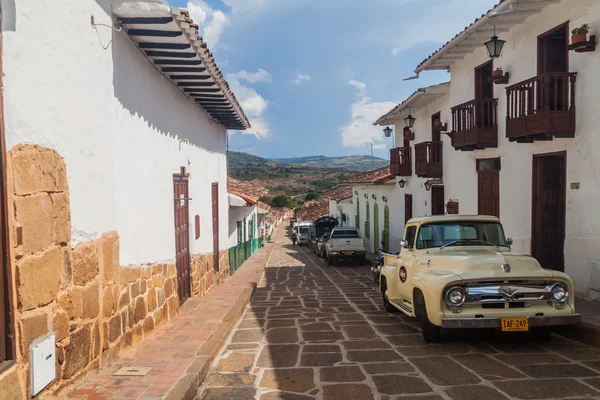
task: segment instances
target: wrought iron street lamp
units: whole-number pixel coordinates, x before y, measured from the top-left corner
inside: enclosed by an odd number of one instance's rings
[[[411,114],[409,109],[409,114],[404,120],[407,128],[411,128],[412,129],[416,120]]]
[[[490,41],[485,42],[485,45],[487,49],[490,58],[499,58],[501,55],[502,49],[505,43],[505,41],[501,40],[496,36],[495,27],[494,28],[494,35],[492,36]]]
[[[426,191],[430,191],[432,186],[433,185],[429,182],[431,181],[426,181],[424,185],[426,190]]]
[[[398,183],[398,184],[400,188],[404,188],[406,183],[406,181],[405,181],[401,178],[400,182],[399,180]]]
[[[386,138],[389,138],[390,137],[392,133],[392,130],[389,126],[385,128],[384,127],[383,131]]]

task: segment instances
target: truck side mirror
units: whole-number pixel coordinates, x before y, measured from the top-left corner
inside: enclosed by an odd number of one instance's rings
[[[408,241],[404,240],[401,240],[400,243],[401,248],[408,248],[409,246]]]
[[[513,242],[513,239],[509,237],[509,238],[506,239],[506,243],[507,243],[509,247],[512,246]]]

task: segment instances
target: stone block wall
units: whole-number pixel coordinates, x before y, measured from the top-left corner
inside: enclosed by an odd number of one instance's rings
[[[13,296],[15,303],[15,329],[17,353],[17,364],[0,374],[0,394],[10,393],[8,399],[27,399],[30,382],[29,350],[31,346],[52,333],[56,334],[56,380],[40,394],[40,398],[62,398],[75,382],[114,359],[124,349],[136,345],[159,326],[172,319],[179,311],[176,268],[174,264],[158,264],[138,266],[121,266],[119,262],[119,238],[117,232],[104,233],[99,239],[82,243],[71,249],[71,227],[69,194],[64,161],[55,150],[29,145],[18,145],[7,154],[9,200],[12,256]],[[192,256],[193,297],[201,296],[229,276],[228,252],[222,251],[219,258],[220,271],[214,275],[212,254]]]
[[[229,255],[228,250],[222,250],[219,255],[219,270],[215,275],[214,266],[214,261],[213,254],[192,255],[191,260],[192,297],[200,297],[207,293],[211,288],[219,284],[230,275]]]

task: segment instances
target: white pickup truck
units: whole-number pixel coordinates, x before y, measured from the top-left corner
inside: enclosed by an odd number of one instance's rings
[[[364,264],[365,262],[366,248],[366,241],[362,236],[358,229],[349,227],[340,227],[332,229],[330,237],[327,243],[326,250],[326,258],[329,265],[333,265],[337,260],[351,260],[357,263]]]

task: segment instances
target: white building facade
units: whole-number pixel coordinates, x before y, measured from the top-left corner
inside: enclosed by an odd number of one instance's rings
[[[0,313],[0,387],[9,390],[14,399],[38,395],[39,389],[30,389],[30,349],[42,340],[51,339],[64,356],[53,379],[40,383],[44,395],[64,398],[63,391],[86,373],[116,357],[121,350],[138,343],[155,328],[174,317],[186,298],[200,296],[229,275],[226,129],[247,129],[249,123],[187,12],[155,1],[87,1],[46,3],[33,0],[2,1],[2,157],[7,168],[2,177],[3,262],[0,277],[0,307],[9,313]],[[134,307],[138,316],[127,323],[127,309]]]
[[[404,193],[412,196],[412,215],[417,216],[435,213],[488,214],[500,216],[507,234],[514,240],[513,251],[533,254],[545,268],[563,270],[575,280],[577,295],[593,299],[600,298],[600,216],[595,210],[600,194],[600,139],[595,128],[600,121],[600,116],[595,110],[599,95],[600,59],[592,35],[600,33],[600,3],[590,0],[535,1],[527,0],[506,0],[471,25],[417,67],[416,75],[428,70],[448,70],[452,77],[450,83],[424,89],[412,95],[412,104],[417,98],[425,99],[427,93],[440,92],[409,110],[416,119],[413,129],[411,174],[397,173],[396,180],[405,180]],[[395,125],[397,143],[402,143],[404,126],[411,102],[410,98],[377,121],[380,126]],[[500,57],[491,59],[483,44],[493,35],[494,29],[501,40],[506,41]],[[571,42],[571,30],[587,23],[590,28],[586,43],[575,45]],[[398,203],[394,209],[405,210],[406,204]],[[430,192],[423,188],[425,181],[432,185]],[[430,142],[424,151],[421,142]]]

